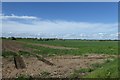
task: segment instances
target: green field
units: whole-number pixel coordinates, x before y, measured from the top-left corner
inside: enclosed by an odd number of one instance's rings
[[[65,41],[61,40],[47,41],[30,40],[19,40],[17,41],[21,41],[29,43],[44,44],[52,45],[57,46],[61,46],[75,48],[79,48],[76,50],[60,50],[47,48],[42,47],[38,47],[34,46],[34,47],[30,45],[27,47],[32,47],[38,49],[40,48],[41,49],[41,53],[57,54],[71,54],[75,55],[88,54],[94,53],[99,54],[116,54],[117,56],[118,52],[118,42],[116,41],[92,41],[76,40],[63,40]],[[46,50],[46,48],[47,49],[47,53]]]
[[[96,54],[101,54],[114,55],[118,55],[118,41],[108,41],[92,40],[54,40],[42,41],[38,39],[33,40],[31,39],[19,39],[13,40],[7,39],[3,39],[3,41],[17,41],[15,42],[21,43],[23,48],[27,48],[34,49],[30,52],[28,51],[20,50],[18,53],[21,55],[25,56],[29,56],[32,54],[30,53],[35,53],[41,55],[45,57],[49,56],[68,55],[79,55]],[[86,73],[86,75],[84,76],[82,76],[82,78],[117,78],[119,77],[118,72],[118,61],[115,57],[113,60],[110,60],[108,61],[103,64],[94,64],[94,66],[92,66],[92,68],[76,70],[75,71],[72,75],[69,76],[73,78],[77,77],[81,77],[79,74],[80,73]],[[53,47],[57,46],[62,47],[75,48],[77,49],[56,49],[49,47],[40,46],[36,46],[36,44],[39,45],[39,44],[41,45],[42,44],[49,45]],[[3,51],[3,52],[2,56],[4,57],[15,56],[14,52],[8,51]],[[17,44],[16,47],[18,46]],[[90,74],[87,74],[88,73]]]

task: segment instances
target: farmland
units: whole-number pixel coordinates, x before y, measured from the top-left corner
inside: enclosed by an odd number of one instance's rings
[[[118,55],[118,41],[112,41],[108,40],[104,41],[98,40],[52,40],[28,39],[19,39],[19,38],[15,40],[7,39],[3,39],[2,42],[2,48],[3,66],[3,78],[26,78],[24,77],[30,78],[30,77],[34,78],[38,77],[39,78],[49,78],[53,77],[58,78],[66,78],[64,77],[73,78],[117,78],[118,76],[117,53]],[[14,57],[16,56],[21,56],[26,67],[22,69],[17,69],[15,66],[14,61]]]

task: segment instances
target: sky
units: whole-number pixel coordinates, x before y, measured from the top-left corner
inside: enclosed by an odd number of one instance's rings
[[[2,5],[2,15],[1,13],[2,19],[2,35],[6,37],[14,36],[17,37],[34,37],[41,38],[39,37],[46,38],[58,38],[79,39],[116,39],[118,35],[118,3],[116,2],[13,2],[7,3],[9,2],[3,2]]]

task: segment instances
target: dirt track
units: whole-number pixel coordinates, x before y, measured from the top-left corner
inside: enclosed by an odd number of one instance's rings
[[[75,49],[79,49],[77,48],[72,48],[59,46],[55,46],[44,44],[33,44],[31,45],[39,46],[46,47],[54,49],[68,49],[66,50]]]
[[[45,44],[40,44],[32,43],[28,42],[28,44],[30,44],[34,46],[38,46],[50,48],[55,49],[64,49],[68,50],[73,49],[79,49],[77,48],[73,48],[60,46],[56,46]],[[20,43],[24,43],[26,42],[22,42]]]
[[[24,44],[21,43],[16,41],[10,41],[12,40],[8,41],[4,41],[3,39],[2,44],[2,50],[8,50],[14,52],[19,52],[20,50],[24,50],[31,51],[33,49],[29,48],[25,48],[24,45]]]

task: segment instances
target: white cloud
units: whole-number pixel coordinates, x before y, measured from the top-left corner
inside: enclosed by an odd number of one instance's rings
[[[37,17],[33,16],[19,16],[12,14],[10,16],[6,15],[2,14],[4,15],[1,15],[0,16],[2,16],[2,19],[37,19]]]
[[[62,20],[41,20],[36,18],[38,17],[26,16],[17,16],[13,15],[11,16],[6,16],[6,20],[4,21],[3,19],[3,32],[7,32],[20,33],[28,33],[32,34],[30,33],[36,34],[41,33],[46,33],[48,34],[43,34],[42,37],[46,36],[47,37],[55,37],[53,36],[57,37],[70,38],[110,38],[110,37],[112,38],[116,35],[113,35],[111,34],[113,34],[117,33],[118,29],[118,24],[116,23],[99,23],[83,22],[68,21]],[[13,18],[28,19],[38,19],[36,20],[31,20],[33,21],[26,20],[34,24],[27,24],[21,23],[18,21],[13,21],[9,20],[9,18]],[[38,35],[41,36],[40,34]],[[112,35],[113,36],[109,36],[111,35]],[[90,34],[92,35],[89,35]]]

